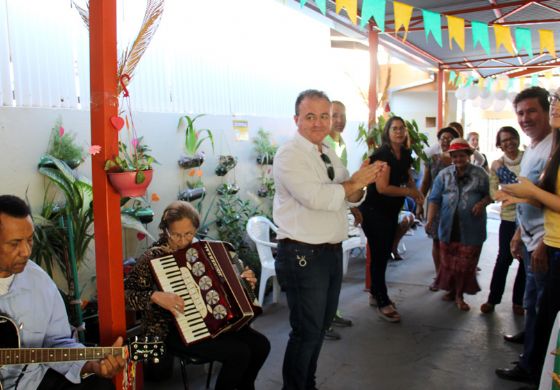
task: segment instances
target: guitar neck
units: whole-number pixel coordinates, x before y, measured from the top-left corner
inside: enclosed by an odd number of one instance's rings
[[[84,361],[101,359],[105,356],[110,354],[115,356],[119,355],[126,359],[127,355],[127,347],[90,347],[86,348],[4,348],[0,349],[0,366],[7,365],[58,362]]]

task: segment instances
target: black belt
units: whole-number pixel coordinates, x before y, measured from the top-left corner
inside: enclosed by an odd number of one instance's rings
[[[333,244],[333,243],[311,244],[295,240],[288,238],[284,238],[278,240],[279,243],[290,244],[296,244],[310,247],[318,249],[321,249],[337,251],[342,250],[342,243],[337,243]]]

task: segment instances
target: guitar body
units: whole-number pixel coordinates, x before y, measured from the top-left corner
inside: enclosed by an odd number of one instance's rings
[[[3,335],[0,339],[0,348],[20,348],[20,343],[19,336],[17,327],[14,321],[6,316],[0,315],[0,335]]]

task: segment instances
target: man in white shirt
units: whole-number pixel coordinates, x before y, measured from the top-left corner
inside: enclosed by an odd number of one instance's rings
[[[278,226],[278,252],[275,264],[278,280],[286,292],[290,313],[290,324],[292,328],[284,357],[283,370],[283,390],[306,390],[315,389],[315,371],[324,336],[336,312],[342,277],[342,253],[341,242],[348,237],[347,207],[359,205],[365,194],[364,187],[373,182],[384,167],[383,163],[363,166],[351,176],[333,150],[322,142],[331,128],[331,101],[322,91],[308,90],[300,93],[296,101],[294,118],[298,131],[292,140],[283,145],[276,154],[273,169],[276,191],[273,206],[274,221]]]

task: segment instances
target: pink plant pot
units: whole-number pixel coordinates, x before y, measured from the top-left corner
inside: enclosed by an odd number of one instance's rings
[[[136,183],[136,171],[113,173],[108,173],[109,180],[114,189],[123,197],[140,197],[144,195],[148,186],[151,182],[153,174],[153,170],[142,171],[146,177],[142,183]]]

